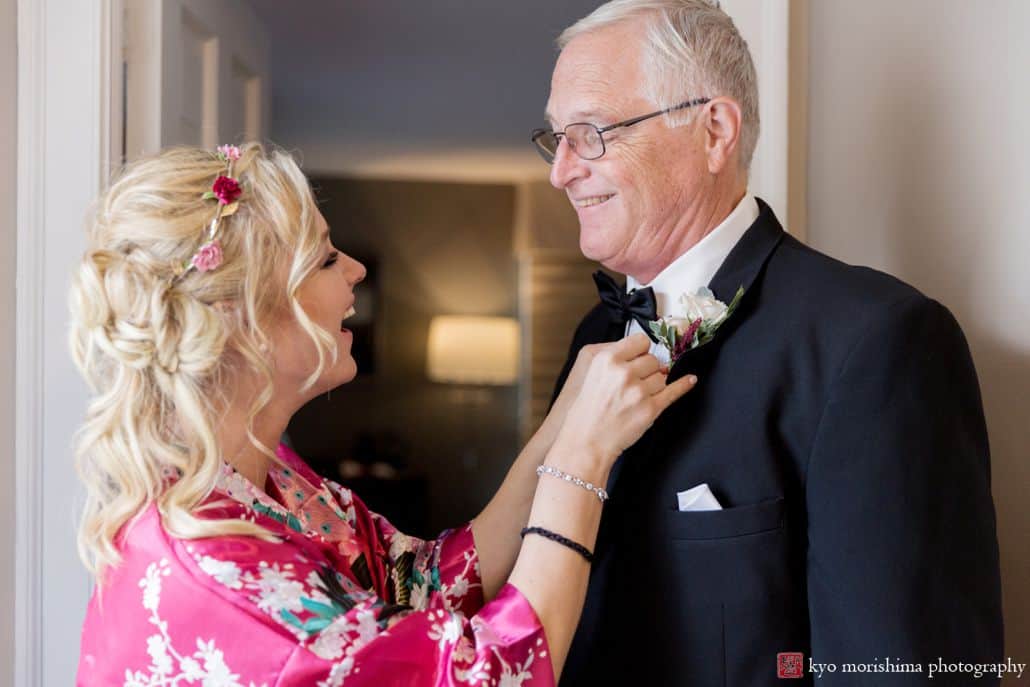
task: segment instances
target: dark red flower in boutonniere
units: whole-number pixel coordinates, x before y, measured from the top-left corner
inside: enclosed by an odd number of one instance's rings
[[[215,181],[212,187],[212,193],[217,197],[221,204],[228,205],[236,201],[240,196],[242,192],[239,183],[235,179],[225,176],[219,176]]]
[[[686,330],[678,339],[672,355],[673,359],[680,357],[684,353],[692,348],[695,335],[699,329],[702,323],[702,319],[698,318],[690,324]]]

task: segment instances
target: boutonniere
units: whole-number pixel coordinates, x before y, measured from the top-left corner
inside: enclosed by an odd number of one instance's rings
[[[707,344],[713,339],[716,332],[729,318],[737,307],[744,293],[744,289],[741,285],[732,300],[728,305],[717,299],[712,291],[706,287],[702,287],[694,294],[683,294],[679,300],[682,311],[681,316],[666,316],[650,323],[650,329],[670,353],[670,367],[685,352]]]

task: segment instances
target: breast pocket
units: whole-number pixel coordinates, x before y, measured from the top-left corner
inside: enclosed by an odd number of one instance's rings
[[[707,685],[738,684],[764,684],[764,681],[741,683],[728,680],[722,673],[743,631],[764,650],[777,631],[764,620],[775,609],[778,614],[790,613],[793,585],[800,580],[791,571],[792,561],[787,507],[784,497],[717,511],[680,512],[670,509],[662,514],[666,530],[661,542],[665,558],[654,572],[657,597],[653,606],[656,625],[665,629],[670,641],[660,642],[656,652],[664,660],[674,661],[676,656],[687,656],[696,661],[710,661],[722,679],[691,680],[691,684]],[[761,627],[741,629],[757,623]],[[776,665],[767,661],[763,665]]]
[[[758,534],[782,528],[785,508],[783,496],[773,499],[754,504],[713,511],[668,511],[666,524],[669,538],[682,541],[723,539]]]
[[[715,511],[682,512],[670,510],[666,513],[666,530],[665,545],[670,554],[670,565],[665,571],[667,582],[676,588],[681,601],[689,606],[704,605],[717,601],[763,598],[781,593],[790,587],[789,571],[791,564],[788,532],[785,522],[785,500],[780,497],[767,501]]]

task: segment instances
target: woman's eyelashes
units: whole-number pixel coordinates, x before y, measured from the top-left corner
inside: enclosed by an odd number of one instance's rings
[[[323,269],[331,267],[338,261],[339,256],[339,252],[332,252],[328,257],[323,265]]]

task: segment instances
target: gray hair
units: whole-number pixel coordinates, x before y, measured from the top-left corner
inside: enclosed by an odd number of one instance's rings
[[[689,98],[727,96],[733,98],[742,108],[742,121],[739,141],[740,165],[745,171],[749,169],[758,138],[760,128],[757,77],[748,47],[730,17],[712,0],[611,0],[566,29],[557,39],[560,50],[578,36],[636,19],[643,20],[645,33],[642,60],[646,81],[643,94],[659,108],[669,107]],[[697,110],[688,109],[666,115],[671,126],[681,125],[691,120]]]

